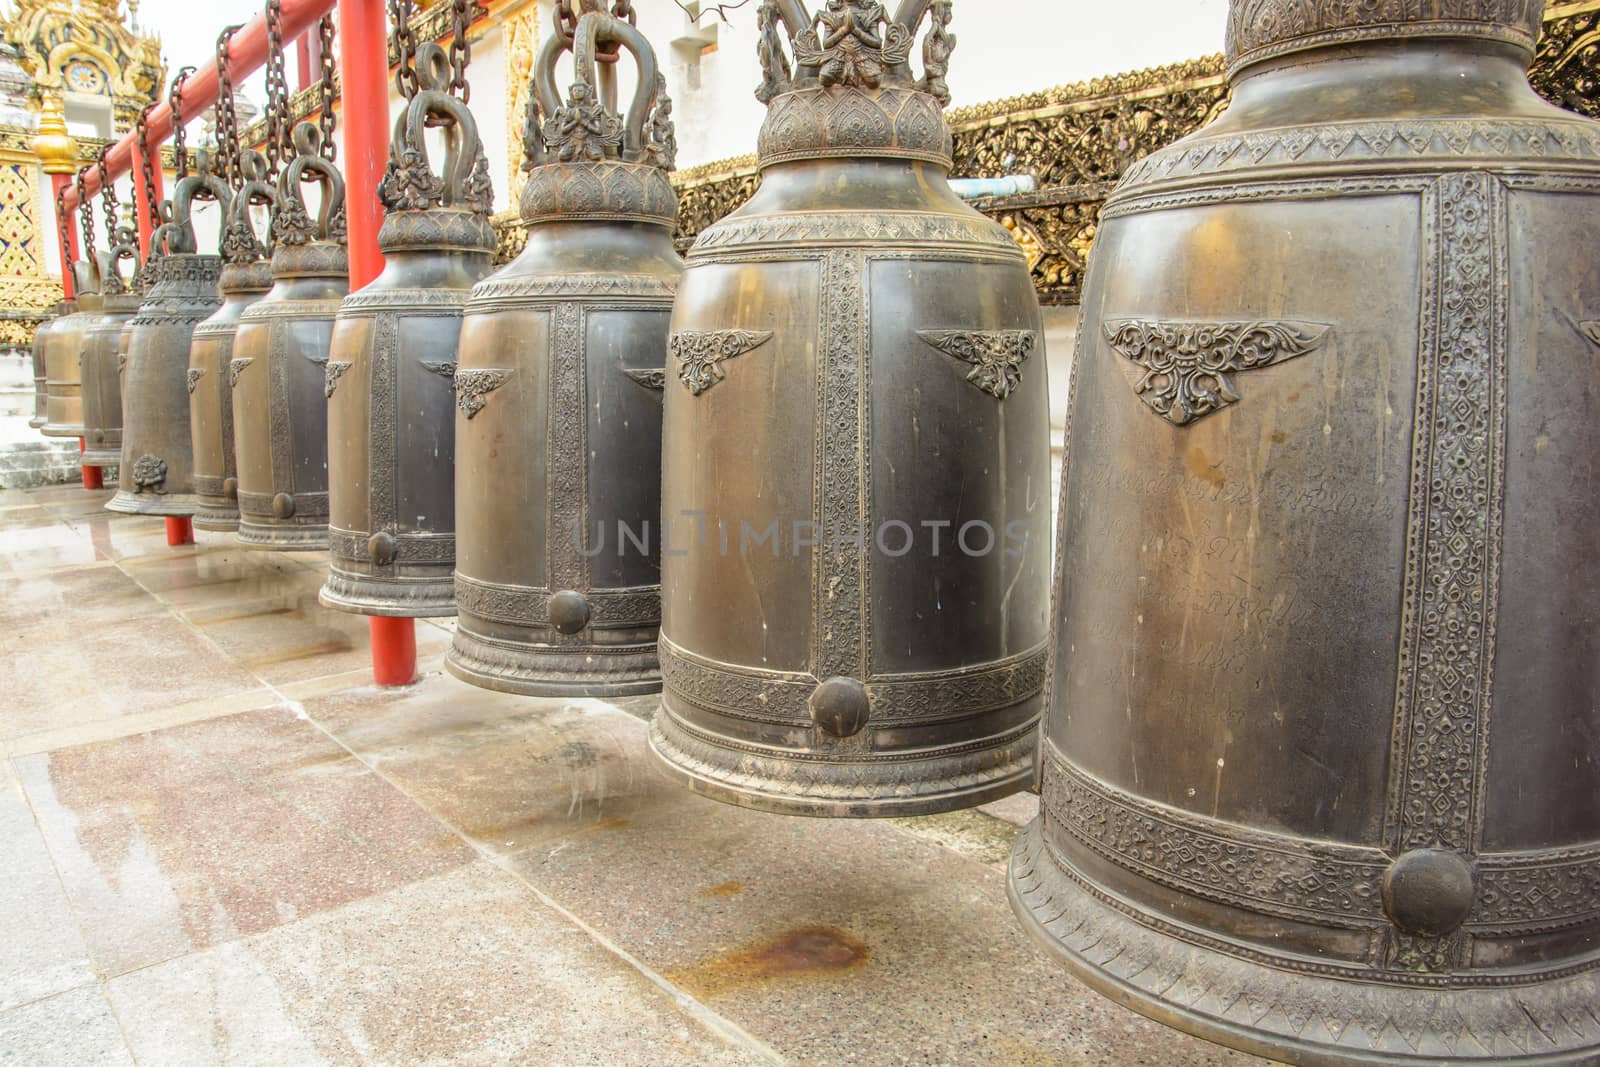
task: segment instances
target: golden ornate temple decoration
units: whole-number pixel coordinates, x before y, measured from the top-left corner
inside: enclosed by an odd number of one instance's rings
[[[954,137],[953,178],[973,178],[1028,174],[1038,179],[1038,192],[977,201],[979,210],[1005,225],[1023,248],[1042,302],[1054,305],[1076,305],[1099,213],[1112,186],[1131,164],[1206,124],[1228,105],[1224,57],[1218,54],[1182,63],[1102,78],[952,111],[947,115]],[[1553,103],[1592,117],[1600,117],[1600,0],[1549,4],[1531,79],[1535,88]],[[685,250],[698,233],[747,201],[761,182],[753,154],[684,170],[673,176],[680,200],[678,245]],[[508,260],[521,249],[522,233],[514,217],[497,218],[501,257]]]
[[[94,158],[104,141],[98,138],[72,138],[67,131],[64,108],[69,100],[100,97],[108,104],[113,136],[131,126],[138,111],[160,90],[165,74],[158,37],[138,34],[126,24],[115,0],[17,0],[14,12],[0,19],[0,39],[14,51],[11,73],[26,76],[0,90],[38,115],[36,127],[0,122],[0,348],[30,345],[35,326],[61,297],[61,284],[50,272],[51,257],[46,234],[51,231],[50,206],[44,199],[47,174],[70,173]],[[136,0],[129,0],[129,22],[137,8]]]

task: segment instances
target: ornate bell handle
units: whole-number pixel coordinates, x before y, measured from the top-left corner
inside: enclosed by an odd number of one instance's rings
[[[116,231],[116,242],[106,256],[104,293],[116,295],[128,292],[133,284],[139,264],[137,236],[135,232],[125,227],[119,227]],[[134,268],[125,279],[122,273],[120,264],[124,260],[130,260]]]
[[[248,245],[257,250],[270,249],[272,238],[270,223],[267,238],[264,242],[257,232],[250,213],[253,206],[266,206],[271,211],[277,204],[276,187],[268,176],[266,158],[258,151],[250,149],[240,153],[236,165],[242,180],[240,188],[235,192],[230,212],[229,223],[230,238],[236,246]]]
[[[430,166],[424,128],[439,127],[446,131],[446,158],[443,170],[442,206],[461,206],[469,196],[467,182],[481,149],[478,129],[470,110],[449,92],[451,69],[447,54],[438,44],[430,42],[419,46],[415,68],[420,88],[397,123],[392,150],[398,159],[407,147],[418,153],[424,166]]]
[[[931,5],[931,0],[901,0],[893,20],[910,31],[915,31],[919,26]]]
[[[584,10],[570,46],[574,52],[575,78],[597,94],[604,90],[597,73],[596,51],[599,44],[616,43],[633,54],[638,68],[637,85],[625,122],[622,159],[636,162],[643,157],[644,130],[658,86],[658,65],[647,39],[634,27],[599,10]],[[552,36],[541,49],[535,68],[534,91],[544,115],[555,115],[564,106],[555,75],[556,61],[569,46],[558,36]]]
[[[219,229],[219,249],[226,232],[232,194],[224,180],[209,171],[209,161],[201,154],[198,172],[180,179],[173,197],[171,230],[167,238],[167,251],[171,253],[196,253],[197,239],[193,228],[191,214],[195,200],[212,200],[219,204],[223,221]]]
[[[297,155],[279,176],[277,190],[278,206],[282,212],[295,207],[303,214],[304,201],[300,191],[302,183],[314,181],[321,185],[323,194],[312,240],[328,241],[336,238],[329,223],[343,210],[345,194],[343,178],[337,168],[320,154],[324,134],[317,126],[309,122],[301,122],[294,129],[293,142]]]

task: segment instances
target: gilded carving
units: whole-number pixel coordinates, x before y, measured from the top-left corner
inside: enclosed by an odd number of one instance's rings
[[[1322,324],[1286,321],[1187,322],[1171,321],[1111,320],[1104,325],[1104,334],[1112,349],[1144,371],[1134,386],[1136,393],[1154,411],[1179,427],[1241,400],[1230,376],[1266,367],[1307,354],[1321,344],[1330,328]]]

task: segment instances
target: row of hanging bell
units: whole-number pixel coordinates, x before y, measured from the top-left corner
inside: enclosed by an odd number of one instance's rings
[[[100,272],[100,314],[85,328],[81,364],[84,431],[84,448],[81,459],[84,466],[111,466],[120,463],[122,436],[121,370],[120,359],[123,330],[138,312],[142,297],[136,283],[138,259],[137,235],[125,226],[115,229],[117,241],[107,256],[97,256],[102,265]],[[126,279],[121,274],[123,261],[131,261],[135,268]]]
[[[535,695],[613,695],[653,692],[661,686],[656,648],[660,616],[660,566],[655,534],[660,512],[661,403],[670,309],[682,264],[671,241],[678,203],[668,178],[673,152],[670,107],[653,51],[638,30],[586,1],[571,37],[552,36],[536,59],[525,143],[529,173],[520,202],[528,243],[515,261],[473,288],[462,328],[456,386],[457,511],[460,521],[455,589],[459,624],[445,666],[459,678],[489,688]],[[638,87],[625,120],[617,113],[614,76],[596,75],[597,50],[627,50],[636,62]],[[556,91],[555,64],[569,50],[574,53],[575,82],[565,103]],[[619,525],[636,540],[619,545]]]
[[[217,285],[223,263],[219,254],[199,253],[191,216],[196,200],[214,199],[225,217],[230,198],[227,187],[207,171],[203,153],[199,172],[179,179],[172,198],[171,217],[151,235],[146,268],[150,280],[137,314],[126,323],[126,353],[122,378],[123,434],[118,492],[105,507],[121,513],[189,517],[198,509],[190,422],[189,383],[190,345],[195,328],[221,305]]]
[[[46,334],[43,352],[45,375],[45,419],[40,433],[50,437],[82,438],[84,434],[81,358],[86,331],[100,313],[99,269],[88,260],[77,260],[72,265],[75,299],[66,303],[68,310]]]
[[[455,389],[462,313],[470,288],[491,271],[496,239],[490,220],[493,194],[476,124],[466,105],[448,94],[449,60],[437,44],[421,45],[415,59],[419,88],[396,120],[387,172],[378,192],[387,212],[377,240],[386,260],[382,274],[341,303],[325,373],[328,414],[331,571],[320,598],[325,605],[370,616],[421,617],[455,615],[456,515]],[[441,176],[433,172],[424,136],[426,128],[442,129],[446,144]]]
[[[331,337],[340,303],[348,293],[348,258],[345,246],[344,183],[339,170],[321,154],[323,131],[304,121],[293,132],[296,155],[277,178],[270,289],[239,312],[229,367],[237,470],[238,540],[251,548],[275,550],[327,549],[329,519],[327,408],[326,388]],[[309,214],[301,184],[318,183],[322,198],[315,218]]]
[[[31,349],[32,365],[35,393],[35,406],[33,414],[29,421],[29,428],[42,429],[47,423],[47,385],[48,379],[47,366],[48,352],[51,345],[50,337],[59,329],[64,319],[76,310],[75,300],[63,300],[56,303],[49,318],[40,324],[36,329]]]
[[[243,312],[263,296],[271,286],[270,268],[251,219],[252,208],[263,205],[270,210],[276,202],[275,186],[266,179],[266,160],[258,151],[246,150],[239,156],[240,188],[232,193],[222,243],[223,264],[219,280],[221,306],[194,329],[189,358],[190,423],[198,504],[193,520],[196,528],[216,532],[235,532],[239,526],[238,486],[232,369],[236,330]]]

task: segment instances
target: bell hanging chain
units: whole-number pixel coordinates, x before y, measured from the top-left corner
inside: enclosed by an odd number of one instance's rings
[[[120,205],[107,165],[107,156],[111,147],[109,144],[101,148],[96,161],[97,175],[100,186],[107,249],[114,249],[118,242],[117,228]]]
[[[175,175],[180,179],[188,174],[188,155],[186,145],[185,119],[182,113],[181,97],[182,89],[188,77],[197,70],[194,66],[186,66],[178,71],[171,84],[168,100],[172,121],[175,168]]]
[[[418,89],[415,61],[417,46],[415,36],[409,24],[413,6],[410,0],[388,0],[388,14],[393,27],[394,46],[398,57],[396,69],[395,82],[397,90],[403,99],[408,101],[415,97]]]
[[[334,38],[334,19],[331,13],[322,15],[319,25],[320,60],[321,78],[319,84],[319,116],[318,123],[322,133],[320,152],[325,159],[331,162],[337,157],[335,139],[336,119],[334,107],[336,74],[333,50]]]
[[[266,63],[266,119],[267,125],[266,154],[269,177],[275,178],[282,163],[286,162],[294,155],[290,138],[290,103],[283,51],[282,15],[281,0],[267,0],[266,13],[268,44]]]
[[[217,171],[230,188],[237,188],[241,181],[239,170],[239,148],[234,86],[232,80],[229,53],[232,38],[242,27],[237,24],[226,27],[218,37],[216,45],[216,63],[218,74],[218,100],[215,107],[217,144],[220,161]]]
[[[78,171],[74,182],[77,199],[81,230],[83,241],[83,257],[86,262],[91,262],[95,245],[94,234],[94,221],[92,204],[86,192],[86,176],[89,169],[87,165]]]
[[[579,19],[583,11],[574,8],[573,0],[557,0],[554,12],[556,36],[563,46],[570,50],[573,46]],[[637,15],[630,0],[614,0],[610,12],[612,17],[626,22],[632,26],[637,26]],[[620,60],[620,47],[614,42],[607,42],[596,49],[595,60],[600,63],[615,64]],[[580,6],[586,10],[603,9],[603,4],[591,3],[585,4],[580,0]]]
[[[139,113],[136,120],[136,136],[140,155],[142,179],[150,228],[152,232],[160,226],[161,220],[155,181],[155,172],[148,135],[148,115],[155,105],[153,101],[144,107]]]
[[[58,189],[56,196],[56,211],[58,226],[58,238],[63,258],[68,264],[68,273],[70,277],[70,265],[72,257],[70,251],[71,239],[71,233],[69,220],[70,216],[65,203],[65,196],[68,186],[64,181]]]
[[[477,0],[452,0],[452,39],[449,51],[451,78],[447,91],[458,97],[464,104],[470,102],[470,87],[466,78],[466,69],[470,62],[470,49],[469,30],[473,21],[488,12]]]

